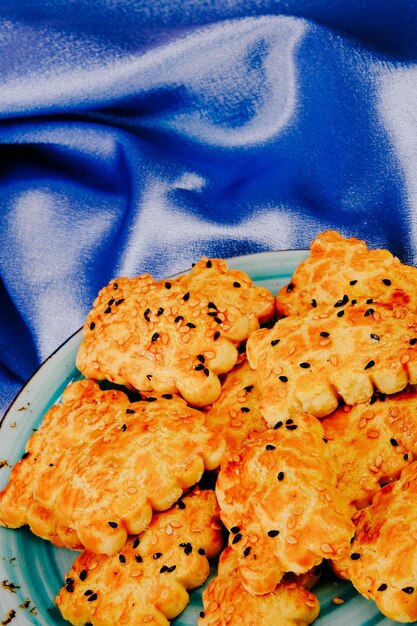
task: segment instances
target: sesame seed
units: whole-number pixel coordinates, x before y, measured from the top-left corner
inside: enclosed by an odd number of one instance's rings
[[[237,543],[242,539],[242,534],[240,533],[236,533],[232,541],[232,544],[236,544]]]
[[[108,301],[108,305],[110,306],[114,304],[115,300],[116,299],[112,298]]]
[[[142,563],[143,561],[143,559],[141,555],[137,554],[136,553],[135,558],[136,562],[138,563]]]
[[[409,586],[407,587],[402,588],[402,592],[403,592],[410,595],[411,594],[414,592],[414,587]]]
[[[134,409],[128,408],[126,410],[126,414],[133,414],[135,413]]]
[[[326,338],[329,337],[330,333],[329,333],[325,331],[321,331],[320,333],[320,337],[321,336]]]
[[[107,307],[104,311],[105,314],[107,314],[111,313],[111,307]]]
[[[118,523],[113,521],[109,521],[108,524],[111,528],[115,528],[114,529],[118,527]]]
[[[220,332],[218,331],[216,331],[213,336],[213,339],[216,340],[220,337]]]
[[[249,385],[245,387],[244,386],[244,390],[249,393],[250,392],[251,392],[254,386],[255,385]]]
[[[91,322],[89,326],[90,330],[93,330],[95,327],[95,323],[93,322]]]
[[[164,312],[164,308],[163,307],[159,307],[157,312],[157,316],[161,316]]]
[[[204,611],[200,611],[200,612],[199,616],[203,619],[205,617],[205,613]]]
[[[183,542],[178,545],[183,548],[184,548],[184,553],[187,555],[191,554],[193,549],[191,543],[187,542]]]
[[[30,454],[30,452],[28,451],[24,453],[21,458],[24,459],[26,459]]]
[[[233,282],[233,287],[238,288],[242,287],[241,286],[241,285],[238,281],[234,281],[236,282]]]
[[[287,286],[287,290],[286,288],[287,293],[291,293],[289,292],[293,291],[294,287],[295,287],[294,283],[289,283]]]
[[[113,284],[113,289],[116,290],[118,289],[118,284],[119,283],[115,282]]]
[[[339,300],[334,304],[334,308],[337,308],[342,306],[346,304],[348,304],[347,303],[349,299],[347,294],[346,294],[342,297],[343,298]]]
[[[169,282],[165,282],[164,286],[165,286],[166,289],[171,289],[171,283]]]
[[[311,301],[311,305],[314,309],[315,308],[317,307],[317,303],[316,299],[313,298]]]
[[[244,549],[243,553],[243,557],[247,557],[249,554],[251,550],[251,548],[252,547],[248,546]]]
[[[279,428],[283,425],[283,422],[282,421],[278,421],[274,426],[274,428],[275,430]]]
[[[116,300],[115,305],[118,306],[122,303],[124,302],[124,298],[119,298],[121,299]]]
[[[366,304],[371,304],[373,303],[373,299],[371,298],[370,298],[366,300]]]
[[[271,341],[271,346],[273,346],[277,345],[280,341],[279,339],[276,339]]]
[[[386,286],[390,286],[391,284],[391,280],[386,278],[382,279],[382,281]]]
[[[279,380],[284,383],[288,382],[288,380],[287,376],[283,375],[281,375],[280,377],[279,375]]]
[[[140,542],[140,539],[137,537],[136,537],[132,545],[132,548],[135,549],[139,546]]]
[[[337,313],[337,317],[342,317],[344,314],[344,310],[342,310]]]
[[[292,431],[297,429],[297,425],[295,424],[290,424],[292,425],[287,425],[284,427],[288,430]]]
[[[88,570],[84,569],[80,572],[79,577],[81,581],[85,581],[87,577],[87,571]]]
[[[209,307],[207,308],[211,308],[217,310],[217,306],[215,305],[216,304],[210,301],[207,306]]]
[[[216,317],[213,318],[215,322],[216,321],[218,324],[222,324],[222,320],[220,318],[216,316]]]
[[[198,551],[199,554],[201,555],[205,555],[205,549],[203,548],[199,548]]]
[[[89,589],[85,591],[83,595],[86,596],[91,596],[93,593],[94,592],[90,589]]]
[[[200,354],[199,353],[196,357],[196,359],[202,363],[206,362],[205,361],[205,359],[204,355]]]
[[[351,280],[349,284],[352,286],[353,286],[359,281],[355,280]]]
[[[161,556],[162,558],[162,554],[161,552],[157,552],[152,555],[152,556],[154,560],[156,560],[160,558]]]
[[[366,310],[364,314],[364,317],[367,317],[373,314],[374,313],[374,309],[370,308]]]
[[[279,533],[281,531],[277,530],[272,530],[268,531],[267,535],[272,538],[276,537]]]
[[[157,398],[152,396],[149,396],[143,399],[147,402],[154,402],[158,399]]]
[[[377,591],[385,591],[387,588],[387,584],[383,583],[377,588]]]
[[[213,267],[212,266],[212,262],[213,261],[209,260],[206,262],[206,267],[209,268]]]
[[[240,408],[240,411],[244,413],[247,413],[251,410],[247,407],[244,406]]]
[[[357,560],[361,558],[361,555],[358,553],[352,553],[350,556],[351,560]]]
[[[267,444],[266,446],[266,450],[271,451],[269,450],[274,450],[277,448],[272,444]]]
[[[277,476],[278,481],[282,481],[284,478],[284,472],[282,471],[280,471]]]
[[[122,562],[122,564],[126,563],[126,558],[123,554],[119,554],[119,560],[121,564]]]
[[[391,445],[395,447],[397,447],[399,445],[397,440],[395,438],[391,438],[390,441]]]
[[[417,342],[417,338],[415,337],[413,338],[409,341],[410,346],[411,345],[415,345]]]
[[[240,527],[236,526],[235,526],[231,528],[230,531],[232,534],[236,534],[237,533],[241,530]]]
[[[205,367],[204,366],[203,371],[204,375],[207,377],[209,377],[210,373],[209,369]]]
[[[375,362],[374,360],[370,360],[366,365],[364,369],[366,370],[371,368],[375,366]]]
[[[188,301],[190,297],[190,293],[188,292],[183,295],[183,299],[184,301]]]
[[[97,600],[97,593],[94,593],[88,597],[88,602],[91,602]]]
[[[194,369],[197,371],[200,371],[204,369],[206,367],[201,363],[200,363],[196,365]]]
[[[169,393],[166,393],[162,394],[162,397],[166,399],[171,399],[173,398],[173,394]]]
[[[159,337],[159,333],[157,332],[156,332],[152,335],[151,342],[155,342]]]
[[[376,334],[372,333],[371,332],[370,337],[373,339],[377,341],[381,340],[380,339],[380,337]]]
[[[301,362],[299,365],[301,368],[306,369],[310,368],[311,366],[311,364],[307,362]]]

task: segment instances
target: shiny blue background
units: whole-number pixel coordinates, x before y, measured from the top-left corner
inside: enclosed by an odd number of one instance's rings
[[[3,0],[0,5],[0,272],[0,404],[1,414],[35,368],[69,335],[79,328],[98,290],[114,276],[149,272],[158,278],[186,269],[201,255],[230,256],[265,250],[306,248],[319,231],[331,227],[389,249],[407,263],[417,263],[416,205],[417,199],[417,3],[403,0],[310,1],[234,0],[112,0]]]

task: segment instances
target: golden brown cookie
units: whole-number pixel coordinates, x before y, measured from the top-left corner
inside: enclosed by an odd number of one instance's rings
[[[248,275],[242,271],[229,269],[226,261],[218,258],[211,259],[204,257],[195,264],[191,271],[178,279],[186,291],[195,291],[203,293],[215,304],[218,310],[222,311],[227,310],[233,312],[232,326],[228,333],[233,332],[233,339],[243,341],[255,330],[259,328],[259,324],[267,321],[272,318],[275,312],[275,303],[273,294],[265,288],[256,286]]]
[[[247,355],[251,367],[256,369],[260,391],[260,411],[271,426],[277,421],[277,415],[288,416],[294,411],[301,410],[322,418],[336,409],[340,398],[351,405],[371,400],[375,388],[384,393],[391,394],[401,391],[408,383],[417,384],[417,315],[405,307],[391,307],[370,302],[362,306],[356,305],[316,309],[303,316],[296,316],[280,319],[271,330],[263,329],[253,332],[247,343]]]
[[[332,453],[337,470],[338,487],[345,495],[350,503],[355,507],[361,508],[371,503],[373,497],[382,485],[398,478],[403,468],[410,463],[417,454],[417,392],[414,387],[387,398],[378,394],[369,402],[351,407],[347,406],[341,407],[321,421],[328,444],[328,450]]]
[[[258,392],[256,374],[245,359],[242,364],[235,367],[224,379],[220,396],[207,411],[206,416],[207,428],[221,434],[226,439],[226,452],[239,448],[251,432],[258,432],[266,429],[267,425],[260,413],[258,403]]]
[[[192,405],[202,406],[212,403],[218,396],[221,390],[218,375],[230,371],[238,359],[237,345],[241,339],[232,329],[238,318],[226,308],[219,311],[205,294],[188,291],[177,281],[155,281],[148,274],[134,278],[120,278],[109,283],[98,295],[84,325],[84,337],[77,355],[77,366],[86,377],[96,380],[106,379],[144,392],[179,393]]]
[[[238,564],[245,590],[255,594],[265,594],[273,591],[286,572],[301,574],[320,564],[323,558],[337,558],[348,551],[353,528],[346,503],[336,488],[336,474],[323,438],[324,434],[323,428],[317,419],[307,414],[298,414],[283,421],[279,420],[274,429],[262,432],[247,441],[238,453],[223,460],[216,487],[222,520],[230,532],[230,545],[238,554]]]
[[[400,305],[408,305],[413,311],[417,311],[417,269],[403,264],[386,249],[369,250],[364,241],[353,238],[348,239],[332,230],[321,233],[312,243],[310,256],[298,266],[289,284],[281,289],[277,297],[277,308],[280,315],[285,316],[305,314],[315,307],[334,305],[338,302],[355,300],[360,303],[370,299],[395,306]]]
[[[44,472],[53,469],[67,450],[83,444],[84,440],[95,439],[107,428],[114,425],[119,413],[124,412],[130,403],[126,394],[115,390],[102,391],[97,384],[91,381],[83,380],[69,385],[64,391],[61,403],[55,405],[45,414],[41,427],[31,436],[22,459],[13,467],[8,484],[0,493],[0,525],[15,528],[28,524],[34,533],[58,545],[73,548],[82,547],[76,531],[61,522],[54,511],[46,509],[34,497],[34,486]]]
[[[293,580],[283,580],[271,593],[261,596],[255,596],[246,591],[242,584],[234,551],[229,547],[220,555],[218,574],[210,583],[203,593],[203,599],[204,609],[198,621],[198,626],[218,626],[223,623],[232,626],[285,626],[306,626],[310,624],[317,618],[320,608],[317,598],[294,578]]]
[[[199,481],[205,469],[211,470],[217,467],[224,452],[225,444],[223,438],[207,429],[203,413],[187,406],[183,399],[173,395],[154,396],[129,404],[126,396],[112,407],[102,406],[102,393],[97,384],[90,381],[76,384],[78,389],[89,388],[96,397],[96,403],[86,404],[81,392],[74,419],[71,406],[59,405],[53,408],[38,432],[35,441],[50,441],[50,445],[44,448],[40,445],[32,452],[32,439],[28,444],[29,457],[36,454],[38,470],[29,474],[26,486],[19,482],[14,488],[17,493],[29,494],[41,507],[52,512],[59,524],[75,531],[81,545],[96,552],[113,553],[123,546],[129,534],[141,532],[150,522],[153,510],[166,510],[191,486]],[[54,419],[58,419],[63,430],[57,435]],[[53,456],[50,452],[57,445],[61,445]],[[9,499],[9,507],[13,512],[13,501]],[[31,521],[22,517],[19,524]]]
[[[415,513],[417,505],[417,461],[404,468],[399,480],[384,487],[375,496],[372,505],[359,512],[354,520],[355,526],[355,537],[352,543],[349,555],[338,562],[335,569],[340,576],[350,579],[358,591],[367,598],[373,599],[382,613],[391,619],[402,622],[414,622],[417,618],[417,517]]]
[[[186,495],[172,508],[164,512],[155,514],[148,528],[138,536],[130,537],[122,550],[111,556],[97,555],[87,550],[77,558],[66,577],[66,583],[59,593],[56,600],[63,617],[76,626],[83,626],[87,622],[95,626],[136,625],[140,624],[165,625],[185,608],[189,601],[187,590],[200,586],[206,579],[210,571],[208,559],[217,555],[222,547],[222,534],[218,516],[218,508],[214,492],[197,489]]]

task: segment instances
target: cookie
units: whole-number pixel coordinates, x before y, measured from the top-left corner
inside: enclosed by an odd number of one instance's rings
[[[60,524],[73,530],[77,535],[81,545],[97,553],[114,553],[123,546],[129,534],[141,532],[150,522],[153,510],[166,510],[190,487],[199,481],[205,469],[211,470],[217,467],[224,452],[224,439],[206,429],[204,413],[187,406],[182,398],[168,394],[161,396],[151,396],[130,404],[126,398],[119,407],[110,407],[110,419],[101,403],[102,393],[97,384],[88,381],[83,383],[76,383],[77,389],[94,387],[97,400],[95,404],[86,404],[83,397],[78,399],[83,413],[73,415],[70,407],[59,405],[47,414],[45,423],[34,436],[43,441],[51,440],[51,445],[36,450],[38,471],[30,475],[26,487],[20,484],[19,489],[26,489],[39,505],[53,514]],[[62,425],[62,432],[55,438],[56,426],[48,427],[56,418]],[[49,455],[50,447],[56,446],[58,441],[62,443],[55,456]],[[35,454],[30,440],[27,447],[29,457]],[[95,427],[87,432],[84,425],[90,421]]]
[[[267,594],[274,590],[286,572],[301,574],[320,564],[324,558],[337,558],[349,551],[349,542],[353,534],[353,527],[346,502],[336,488],[336,473],[323,438],[324,432],[319,420],[307,414],[299,414],[285,420],[279,420],[273,429],[260,433],[247,440],[239,452],[223,460],[216,485],[216,490],[221,512],[221,519],[230,532],[229,544],[238,555],[238,564],[244,588],[252,594]]]
[[[320,234],[312,243],[310,256],[298,266],[289,284],[279,291],[276,302],[278,313],[283,316],[301,315],[309,312],[312,308],[334,304],[341,300],[364,302],[369,298],[392,306],[405,305],[417,312],[417,269],[403,264],[386,249],[369,250],[364,241],[353,238],[345,238],[337,232],[330,230]]]
[[[225,376],[220,396],[206,412],[206,422],[209,429],[219,433],[226,439],[226,453],[238,449],[252,432],[258,432],[266,429],[267,425],[259,411],[258,400],[258,391],[256,374],[245,360]]]
[[[291,626],[306,626],[310,624],[317,618],[320,608],[317,597],[301,585],[295,576],[293,580],[283,579],[279,585],[269,594],[261,596],[255,596],[246,591],[242,584],[235,553],[229,546],[220,556],[218,572],[218,576],[212,580],[203,593],[203,601],[204,609],[198,621],[198,626],[218,626],[223,623],[232,626]]]
[[[350,554],[337,562],[335,569],[340,576],[350,579],[358,591],[367,598],[374,600],[380,611],[390,619],[401,622],[414,622],[417,618],[417,518],[415,514],[417,503],[417,462],[413,462],[403,470],[399,480],[384,487],[375,496],[371,505],[358,512],[355,521],[355,536],[350,549]]]
[[[147,529],[137,536],[130,537],[122,550],[112,556],[95,554],[90,551],[83,552],[76,560],[66,576],[66,582],[56,598],[57,604],[64,618],[76,626],[83,626],[87,623],[97,626],[129,625],[134,626],[138,624],[166,625],[184,609],[189,600],[187,590],[200,586],[207,579],[210,569],[208,560],[217,555],[222,547],[222,533],[218,517],[218,508],[214,492],[196,488],[169,510],[155,514]]]
[[[253,333],[247,343],[247,357],[252,368],[256,369],[260,393],[260,411],[270,426],[277,422],[277,415],[288,416],[294,411],[301,410],[322,418],[336,409],[340,398],[351,405],[369,401],[376,389],[383,393],[392,394],[403,390],[409,381],[412,385],[417,383],[417,315],[405,307],[392,307],[371,302],[362,306],[354,305],[315,309],[302,316],[294,316],[279,320],[272,329],[261,329]]]
[[[28,524],[33,532],[56,545],[72,548],[81,548],[81,543],[74,529],[62,523],[54,510],[47,509],[38,502],[34,496],[34,486],[45,471],[52,470],[59,462],[63,454],[69,449],[82,445],[85,440],[98,438],[106,428],[113,426],[119,413],[123,413],[130,404],[128,397],[123,392],[115,390],[102,391],[97,384],[91,381],[83,380],[71,384],[64,391],[61,402],[53,407],[45,414],[41,427],[31,436],[22,459],[13,467],[8,484],[0,493],[0,525],[15,528]]]
[[[417,392],[414,387],[395,395],[386,397],[378,394],[369,402],[351,407],[347,406],[341,407],[321,421],[328,444],[328,450],[332,453],[337,470],[338,487],[344,494],[353,507],[352,512],[371,503],[373,497],[382,485],[397,479],[405,466],[412,462],[417,454]]]
[[[217,310],[224,310],[233,311],[233,318],[231,322],[231,327],[228,332],[236,340],[243,341],[262,324],[271,319],[275,313],[275,303],[273,294],[264,287],[255,286],[249,276],[243,271],[229,269],[226,261],[218,258],[211,259],[204,257],[196,263],[190,272],[182,276],[178,280],[186,291],[204,293],[217,306]]]
[[[101,290],[86,320],[83,338],[76,359],[77,367],[86,377],[96,380],[104,379],[144,392],[179,393],[193,406],[203,406],[212,403],[220,394],[220,382],[218,376],[231,370],[238,358],[237,344],[239,340],[233,336],[232,326],[237,319],[225,308],[220,311],[203,293],[187,291],[179,282],[171,281],[156,282],[148,274],[133,278],[121,278],[111,282]]]

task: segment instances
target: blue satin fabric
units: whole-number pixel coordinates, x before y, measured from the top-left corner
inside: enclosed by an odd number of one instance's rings
[[[0,6],[0,222],[0,408],[2,412],[41,361],[81,325],[98,290],[113,277],[148,272],[159,278],[187,268],[202,254],[225,257],[259,251],[307,247],[317,233],[329,227],[366,240],[370,246],[385,246],[408,263],[417,263],[417,2],[402,1],[256,0],[113,0],[3,0]]]

